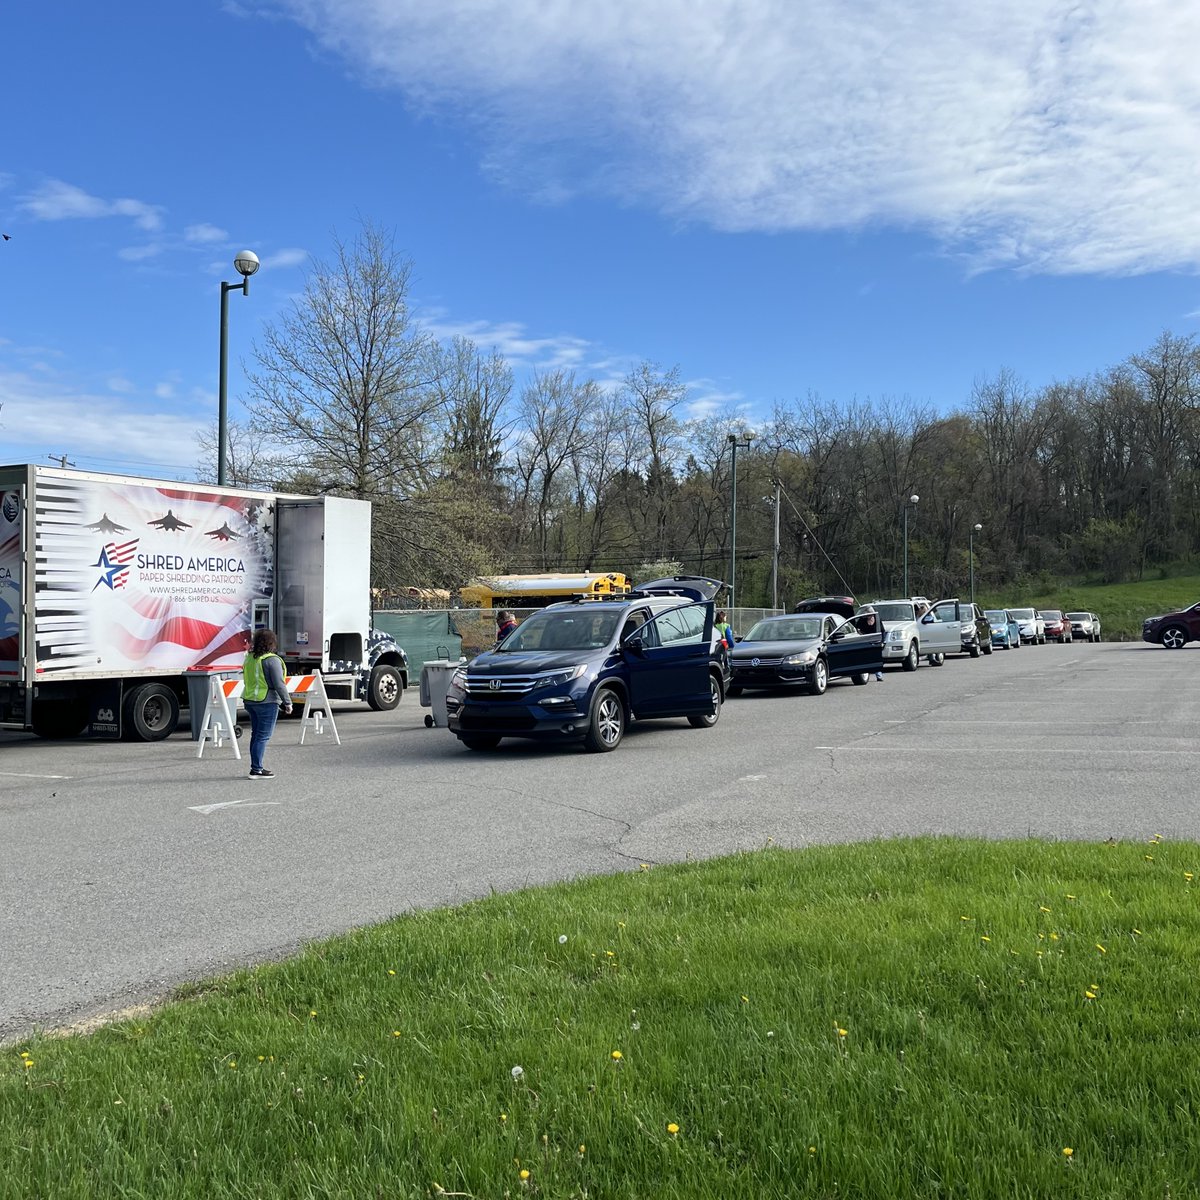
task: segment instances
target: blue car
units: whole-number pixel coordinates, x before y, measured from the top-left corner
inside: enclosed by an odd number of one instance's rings
[[[984,615],[990,625],[992,645],[997,648],[1010,649],[1020,648],[1021,644],[1020,624],[1010,610],[985,610]]]
[[[619,595],[554,604],[528,617],[494,649],[475,658],[451,677],[446,703],[449,729],[468,750],[492,750],[504,737],[550,742],[581,742],[588,751],[605,752],[616,749],[632,719],[683,717],[694,727],[707,728],[717,724],[726,690],[728,659],[722,640],[714,635],[714,597],[725,584],[702,577],[676,575]]]

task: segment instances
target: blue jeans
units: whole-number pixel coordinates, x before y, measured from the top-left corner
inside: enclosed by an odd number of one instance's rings
[[[268,699],[260,701],[244,701],[244,706],[250,715],[251,725],[250,754],[251,770],[257,771],[262,769],[264,752],[275,728],[280,709],[278,699]]]

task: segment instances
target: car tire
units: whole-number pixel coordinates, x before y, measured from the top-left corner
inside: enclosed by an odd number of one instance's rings
[[[910,672],[917,670],[919,663],[919,656],[918,647],[916,642],[912,642],[902,664],[903,670]]]
[[[982,645],[982,651],[984,655],[991,655],[993,651],[994,647],[990,637],[988,641]]]
[[[151,742],[163,740],[172,734],[177,727],[180,707],[178,698],[173,691],[162,683],[152,682],[135,687],[124,699],[124,731],[127,738],[132,741]]]
[[[461,744],[468,749],[474,751],[485,751],[494,749],[499,745],[501,738],[495,735],[475,735],[461,736],[459,738]]]
[[[378,664],[372,669],[369,679],[367,693],[367,701],[370,708],[376,711],[389,711],[398,707],[404,689],[398,669],[388,664]]]
[[[811,695],[820,696],[826,692],[828,685],[828,667],[826,661],[819,657],[813,665],[807,689]]]
[[[1172,625],[1163,630],[1161,637],[1161,644],[1168,649],[1180,649],[1186,644],[1188,637],[1186,629],[1177,625]]]
[[[591,753],[606,753],[616,749],[623,738],[627,722],[624,703],[618,693],[609,686],[601,689],[595,694],[584,740],[584,748]]]
[[[969,649],[969,654],[971,658],[977,658],[981,656],[982,652],[982,648],[977,639],[971,645]]]
[[[723,698],[720,683],[715,675],[710,675],[710,690],[712,698],[713,708],[710,713],[688,715],[688,724],[695,728],[710,728],[718,722],[720,716]]]
[[[870,681],[870,674],[866,672],[863,672],[852,676],[852,683],[856,686],[864,686]]]
[[[743,688],[741,685],[731,684],[726,691],[726,697],[729,698],[739,696],[743,693]]]

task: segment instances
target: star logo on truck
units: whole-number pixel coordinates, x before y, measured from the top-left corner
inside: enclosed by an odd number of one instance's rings
[[[92,590],[96,591],[102,584],[115,591],[124,587],[128,579],[129,571],[139,540],[135,539],[122,543],[107,543],[102,549],[97,561],[93,566],[100,569],[101,573]]]

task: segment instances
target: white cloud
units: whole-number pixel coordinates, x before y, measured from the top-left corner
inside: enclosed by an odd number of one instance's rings
[[[187,242],[200,244],[225,241],[229,237],[225,230],[207,223],[200,223],[187,226],[184,231],[184,237]]]
[[[118,251],[118,257],[126,261],[135,262],[141,262],[161,255],[166,247],[160,242],[153,242],[138,246],[124,247]]]
[[[1171,0],[980,0],[897,4],[891,0],[751,0],[701,6],[685,0],[613,0],[560,4],[521,0],[282,0],[283,6],[321,42],[373,82],[401,88],[414,105],[479,123],[487,142],[486,169],[551,202],[585,190],[648,204],[669,215],[730,230],[786,231],[883,227],[925,231],[979,266],[1013,265],[1048,272],[1130,272],[1200,265],[1200,206],[1195,203],[1200,120],[1200,7]]]
[[[272,253],[263,259],[264,267],[279,269],[293,268],[308,263],[310,256],[308,251],[298,248],[283,248]]]
[[[494,350],[515,367],[531,367],[543,370],[578,369],[587,365],[588,352],[593,346],[587,340],[570,335],[536,337],[528,334],[523,324],[517,322],[453,321],[441,310],[434,310],[423,318],[422,323],[427,332],[443,341],[459,336],[471,339],[485,352]]]
[[[5,397],[0,419],[7,457],[13,461],[43,462],[47,454],[65,452],[76,464],[106,470],[192,474],[199,456],[198,445],[200,434],[210,426],[209,409],[188,408],[188,414],[203,413],[203,418],[139,407],[134,399],[120,399],[100,392],[94,393],[72,387],[57,376],[41,377],[0,366],[0,394]],[[59,441],[52,446],[46,440],[50,430]]]
[[[36,220],[92,219],[119,216],[131,218],[138,227],[147,231],[158,230],[162,224],[162,208],[133,199],[105,200],[91,195],[71,184],[51,179],[21,199],[21,208]]]

